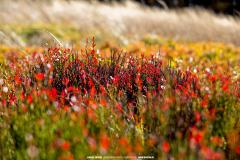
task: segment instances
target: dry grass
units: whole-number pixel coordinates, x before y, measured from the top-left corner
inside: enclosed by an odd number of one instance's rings
[[[240,20],[229,16],[217,15],[202,9],[161,10],[145,8],[131,2],[128,2],[123,5],[112,4],[111,6],[97,3],[90,4],[86,2],[72,1],[68,2],[64,1],[52,1],[51,3],[27,1],[14,1],[2,0],[0,3],[0,22],[3,24],[21,24],[44,23],[61,23],[72,25],[79,29],[88,31],[91,30],[97,30],[101,32],[108,32],[121,39],[138,39],[148,34],[153,35],[158,35],[179,40],[198,41],[213,41],[229,43],[240,45]]]

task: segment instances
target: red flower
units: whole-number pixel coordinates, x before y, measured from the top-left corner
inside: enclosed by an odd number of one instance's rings
[[[63,81],[63,83],[66,87],[68,85],[70,80],[68,78],[64,78]]]
[[[70,143],[68,141],[64,141],[61,146],[62,150],[66,150],[65,151],[69,150],[70,146]]]
[[[105,152],[109,149],[110,145],[110,141],[107,135],[105,134],[103,134],[101,138],[100,145],[102,150]]]
[[[21,76],[16,75],[14,78],[16,84],[19,85],[23,82],[22,81],[20,77]]]
[[[25,99],[25,95],[24,91],[22,91],[20,97],[21,100],[24,100]]]
[[[124,111],[122,110],[122,106],[119,102],[117,105],[116,103],[116,107],[119,112],[120,112]]]
[[[17,98],[12,92],[9,96],[9,101],[11,105],[13,105],[17,99]]]
[[[204,159],[219,160],[223,159],[222,153],[220,152],[216,152],[210,148],[208,147],[202,146],[201,150],[202,156],[203,154]]]
[[[206,94],[202,100],[201,102],[201,106],[204,108],[206,108],[208,105],[208,94]]]
[[[217,76],[215,75],[213,75],[209,77],[210,81],[215,82],[217,80]]]
[[[227,92],[229,89],[228,83],[224,83],[222,86],[222,90],[225,92]]]
[[[235,152],[240,155],[240,145],[239,145],[235,148]]]
[[[212,138],[210,139],[213,144],[220,146],[222,146],[223,142],[222,138],[218,136],[212,136],[214,137],[210,137]]]
[[[100,99],[100,104],[103,106],[107,106],[107,103],[105,99]]]
[[[36,75],[35,73],[35,78],[40,81],[44,79],[44,73],[37,73]]]
[[[195,119],[196,123],[200,122],[201,120],[201,113],[197,111],[195,113]]]
[[[63,111],[67,111],[65,112],[69,111],[70,107],[66,105],[66,107],[65,105],[63,109],[65,110]]]
[[[92,87],[90,90],[90,97],[94,97],[94,96],[96,93],[95,87]]]
[[[124,137],[123,137],[118,140],[120,141],[118,141],[121,146],[125,146],[128,145],[128,140]]]
[[[163,152],[168,153],[170,150],[170,144],[166,141],[165,140],[162,144],[162,148]]]
[[[198,132],[195,136],[195,140],[198,144],[199,143],[202,141],[203,137],[203,133],[202,132]]]
[[[103,85],[100,85],[100,90],[102,95],[105,96],[107,92],[106,91]]]
[[[199,144],[202,140],[204,137],[204,132],[199,130],[194,126],[195,127],[193,127],[189,130],[191,130],[190,138],[190,142],[191,141],[195,144]]]
[[[110,77],[112,81],[113,84],[117,86],[119,84],[120,80],[120,75],[119,77],[118,75],[114,77]]]
[[[211,120],[215,119],[216,117],[216,109],[215,108],[211,108],[210,110],[209,108],[209,115],[208,115]]]
[[[164,103],[161,107],[162,111],[167,111],[169,108],[170,107],[168,103]]]
[[[57,97],[57,92],[56,88],[52,88],[52,89],[48,91],[48,96],[50,99],[50,100],[54,101]]]
[[[27,101],[30,105],[32,103],[33,99],[31,95],[28,95],[27,97]]]
[[[225,77],[223,78],[222,79],[222,86],[221,87],[224,92],[227,93],[229,92],[229,86],[231,83],[229,79]]]

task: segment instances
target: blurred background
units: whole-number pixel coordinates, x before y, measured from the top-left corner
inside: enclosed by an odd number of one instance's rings
[[[123,46],[135,41],[146,39],[153,41],[157,38],[171,39],[181,41],[188,41],[193,42],[198,41],[206,41],[221,42],[236,45],[240,45],[240,23],[239,18],[240,4],[240,0],[0,0],[0,44],[4,45],[19,46],[49,46],[54,45],[55,41],[60,41],[67,46],[82,45],[85,38],[95,36],[98,45],[106,45],[106,42],[117,45]]]
[[[190,7],[197,6],[206,8],[214,11],[220,13],[225,13],[235,15],[239,15],[240,5],[240,0],[134,0],[137,2],[142,4],[143,5],[160,7],[161,8],[171,8]],[[102,2],[112,2],[115,0],[99,0]],[[114,1],[123,2],[127,0],[125,0],[116,0]]]

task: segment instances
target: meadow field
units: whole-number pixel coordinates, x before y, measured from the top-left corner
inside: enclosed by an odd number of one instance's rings
[[[162,10],[140,6],[134,3],[116,4],[108,5],[95,2],[88,3],[80,1],[46,1],[42,2],[28,1],[11,1],[1,0],[0,5],[0,154],[0,159],[6,160],[11,159],[47,159],[69,160],[80,159],[135,159],[190,160],[235,160],[240,159],[240,43],[240,22],[238,18],[224,15],[216,15],[201,8],[172,10]]]

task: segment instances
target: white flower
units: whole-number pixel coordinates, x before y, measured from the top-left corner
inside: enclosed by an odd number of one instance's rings
[[[166,86],[161,85],[161,87],[160,85],[161,89],[163,89],[164,91],[165,87]]]
[[[56,108],[59,106],[59,103],[56,101],[53,103]]]
[[[52,111],[50,110],[48,110],[47,113],[48,115],[52,115]]]
[[[210,90],[209,87],[205,87],[205,90],[208,91]]]
[[[4,83],[3,79],[0,79],[0,85],[3,85]]]
[[[197,73],[197,69],[195,67],[193,71],[195,73]]]
[[[25,139],[27,142],[31,142],[33,139],[33,135],[29,133],[25,135]]]
[[[79,112],[80,111],[80,107],[76,105],[75,106],[74,104],[73,109],[75,112]]]
[[[175,60],[179,63],[182,63],[184,61],[181,59],[177,59]]]
[[[100,52],[100,50],[98,48],[96,52],[98,55]]]
[[[193,57],[190,57],[189,60],[190,63],[194,62],[193,61]]]
[[[49,68],[51,68],[51,64],[48,63],[47,66]]]
[[[73,96],[72,95],[71,100],[73,103],[77,102],[77,100],[75,96]]]
[[[210,68],[206,68],[206,71],[210,73],[211,72]]]
[[[8,91],[8,87],[4,86],[3,88],[3,92],[7,93]]]
[[[111,80],[115,80],[115,78],[114,78],[111,76],[110,75]]]
[[[28,156],[31,158],[36,158],[38,156],[39,152],[38,148],[34,145],[32,145],[28,147],[27,152]]]

